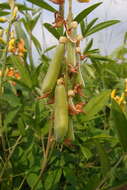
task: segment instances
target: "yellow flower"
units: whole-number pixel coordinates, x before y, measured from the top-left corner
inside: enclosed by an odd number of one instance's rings
[[[18,11],[18,7],[16,6],[13,11],[12,17],[14,18],[12,19],[15,19],[17,15]]]
[[[7,18],[3,17],[0,17],[0,22],[4,23],[5,22],[7,21]]]
[[[124,102],[125,94],[123,92],[120,98],[119,97],[118,103],[120,104]]]
[[[113,89],[111,93],[111,98],[114,99],[115,99],[116,91],[116,89]]]

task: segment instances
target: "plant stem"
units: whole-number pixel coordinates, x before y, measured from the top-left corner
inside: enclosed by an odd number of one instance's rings
[[[113,169],[116,169],[123,159],[124,157],[124,156],[123,154],[120,158],[113,167],[113,168],[111,168],[111,169],[107,174],[102,180],[96,189],[97,190],[101,190],[102,184],[103,186],[106,181],[110,176],[110,174],[112,170]]]
[[[71,23],[73,18],[72,9],[72,0],[67,1],[69,2],[68,15],[67,21],[68,19],[68,24],[70,24]]]
[[[2,170],[0,174],[0,182],[2,177],[4,173],[4,172],[6,169],[7,165],[13,154],[16,148],[19,143],[20,139],[21,141],[22,136],[19,136],[14,145],[11,152],[10,153],[6,161]]]
[[[52,150],[54,146],[53,145],[52,141],[51,141],[52,127],[51,127],[49,131],[48,138],[48,140],[46,150],[44,155],[44,159],[42,160],[42,164],[40,173],[37,180],[36,181],[31,190],[36,190],[36,188],[41,178],[42,177],[47,166],[49,154],[50,148]]]
[[[33,70],[34,66],[32,52],[32,32],[31,31],[29,32],[30,42],[29,55],[31,68],[31,72]]]
[[[12,24],[12,21],[9,21],[9,23],[7,33],[7,37],[6,41],[7,39],[7,44],[5,50],[4,54],[3,52],[2,63],[2,76],[0,78],[0,97],[1,99],[4,89],[2,85],[4,80],[6,76],[5,77],[6,67],[7,56],[8,50],[8,46],[10,35],[11,28]],[[5,153],[5,143],[3,130],[2,119],[2,113],[0,109],[0,135],[2,143],[3,150]]]

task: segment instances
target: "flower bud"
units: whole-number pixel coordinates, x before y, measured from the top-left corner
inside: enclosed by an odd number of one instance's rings
[[[77,41],[79,41],[83,40],[83,36],[81,34],[77,35],[77,39],[76,37]]]
[[[3,22],[7,22],[7,18],[3,17],[0,17],[0,22],[5,23]]]
[[[81,48],[80,47],[76,47],[76,53],[80,53],[79,54],[81,53]]]
[[[77,28],[78,24],[76,21],[72,21],[74,22],[71,22],[71,28]]]
[[[64,36],[61,36],[59,40],[60,43],[67,43],[68,39]]]
[[[75,94],[74,90],[69,90],[68,92],[68,96],[71,97],[75,96]]]

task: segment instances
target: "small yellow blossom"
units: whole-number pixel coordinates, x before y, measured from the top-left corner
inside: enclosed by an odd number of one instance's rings
[[[7,18],[3,17],[0,17],[0,22],[4,23],[5,22],[7,21]]]

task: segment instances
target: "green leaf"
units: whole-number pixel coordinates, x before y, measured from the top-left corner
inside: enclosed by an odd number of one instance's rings
[[[40,43],[37,38],[33,35],[32,36],[32,40],[39,54],[43,51],[42,50]]]
[[[52,12],[57,12],[57,10],[55,9],[47,3],[45,1],[41,0],[27,0],[27,1],[32,3],[42,8]]]
[[[96,60],[105,61],[115,62],[113,60],[105,56],[102,56],[98,54],[91,54],[87,56],[92,60]]]
[[[11,13],[9,12],[1,11],[0,9],[0,17],[3,16],[9,15]]]
[[[99,3],[97,3],[89,7],[81,12],[76,16],[74,20],[78,22],[79,23],[85,18],[95,9],[100,5],[103,3],[101,2]]]
[[[83,67],[83,70],[87,71],[88,75],[90,75],[93,79],[97,78],[95,76],[95,72],[91,66],[86,63],[87,64],[85,64],[81,67]]]
[[[121,21],[117,20],[108,20],[110,21],[103,22],[96,25],[92,28],[90,28],[90,30],[86,33],[84,37],[88,36],[99,31],[104,29],[115,24],[117,24]]]
[[[96,18],[94,19],[88,24],[86,29],[85,32],[86,34],[88,32],[98,19],[99,18]],[[84,34],[84,36],[85,36],[85,35]]]
[[[16,116],[18,112],[20,109],[20,107],[15,107],[17,108],[14,108],[11,110],[10,111],[6,116],[6,119],[4,121],[4,127],[6,128],[9,123],[11,123]]]
[[[102,92],[98,95],[97,96],[92,98],[85,107],[84,110],[86,113],[82,119],[83,121],[87,121],[92,119],[94,116],[96,114],[103,109],[103,108],[108,102],[111,91],[110,90],[106,90]]]
[[[17,8],[18,6],[19,11],[32,10],[32,9],[27,7],[27,6],[22,4],[16,3]],[[0,3],[0,8],[3,9],[10,9],[10,7],[8,3]]]
[[[51,46],[45,49],[44,53],[48,52],[53,49],[56,48],[56,45],[52,45],[54,46]]]
[[[111,118],[113,123],[113,127],[116,129],[119,139],[124,151],[127,152],[127,119],[125,115],[121,109],[121,108],[116,101],[112,100],[111,113]]]
[[[81,32],[83,37],[85,36],[86,25],[83,19],[80,23]]]
[[[91,48],[93,44],[93,40],[92,38],[86,46],[83,52],[84,55],[90,48],[91,50]]]
[[[55,38],[59,40],[60,36],[59,32],[54,28],[53,27],[51,24],[45,23],[44,26]]]
[[[29,88],[32,88],[32,80],[30,75],[27,69],[25,64],[21,62],[21,59],[17,56],[12,55],[10,58],[11,58],[12,62],[14,65],[18,70],[20,74],[21,78],[19,81],[20,81],[24,84]]]
[[[98,142],[100,141],[95,141],[95,143],[98,153],[100,160],[102,173],[104,177],[109,170],[110,170],[110,166],[108,156],[105,150],[103,145],[100,143]]]
[[[53,170],[50,171],[49,169],[49,172],[46,173],[48,174],[45,180],[45,189],[49,190],[53,189],[52,190],[58,189],[56,187],[58,184],[60,180],[62,173],[62,169],[58,169],[60,168]]]
[[[96,189],[100,183],[100,178],[98,174],[97,175],[93,175],[92,178],[91,176],[85,188],[87,190],[96,190]]]
[[[34,173],[30,173],[27,177],[27,181],[28,185],[32,188],[34,184],[35,184],[38,179],[39,174]],[[41,181],[42,180],[40,180],[37,185],[36,188],[36,190],[40,190],[44,188],[43,187]]]
[[[22,38],[24,40],[26,48],[29,49],[29,45],[30,47],[29,42],[27,36],[24,30],[23,29],[21,22],[16,22],[15,25],[15,27],[17,38],[21,39]]]
[[[86,147],[80,146],[81,151],[84,156],[87,160],[88,161],[92,156],[92,154],[90,150]]]

